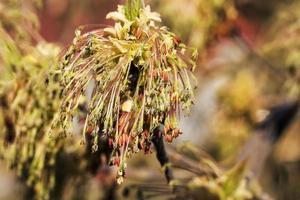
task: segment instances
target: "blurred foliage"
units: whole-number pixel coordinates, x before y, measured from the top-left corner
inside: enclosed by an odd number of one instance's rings
[[[60,50],[57,46],[40,41],[35,46],[32,41],[32,36],[26,30],[31,29],[32,33],[36,31],[37,26],[37,18],[27,9],[21,12],[21,4],[17,1],[7,1],[0,4],[1,9],[0,14],[4,18],[1,18],[0,37],[0,60],[1,68],[4,68],[5,73],[1,73],[1,132],[1,157],[7,161],[11,167],[15,169],[18,175],[24,179],[28,185],[32,187],[38,198],[47,199],[50,191],[54,186],[54,171],[57,151],[61,148],[60,142],[54,138],[50,138],[48,134],[50,129],[53,118],[59,107],[60,101],[60,86],[49,73],[49,66],[54,63],[55,58]]]
[[[263,30],[263,37],[267,38],[265,42],[254,49],[248,46],[248,55],[236,64],[232,64],[232,66],[228,71],[228,79],[224,85],[220,88],[219,95],[219,109],[213,124],[217,137],[221,136],[220,146],[225,152],[221,153],[223,158],[227,155],[231,155],[236,152],[251,133],[253,127],[265,117],[268,113],[267,109],[283,99],[299,99],[299,70],[297,64],[297,44],[298,36],[296,35],[299,17],[296,13],[299,7],[299,2],[296,1],[290,4],[284,5],[280,4],[273,8],[271,20],[267,21]],[[236,145],[227,146],[222,144],[227,137],[228,142],[234,138],[237,139]],[[231,151],[226,151],[226,149],[231,149]]]
[[[217,151],[219,152],[218,159],[226,158],[229,155],[235,155],[238,149],[240,149],[249,136],[255,124],[265,117],[263,109],[264,102],[261,97],[261,90],[262,86],[256,81],[260,78],[254,76],[254,70],[242,69],[230,76],[230,80],[221,87],[219,93],[219,107],[218,111],[214,117],[214,120],[212,124],[212,130],[217,138],[216,142],[220,149]],[[223,145],[229,143],[232,145]]]
[[[10,167],[15,170],[18,175],[26,184],[30,190],[28,195],[38,199],[49,199],[50,192],[53,192],[55,186],[57,159],[65,141],[57,138],[57,135],[61,135],[62,130],[58,128],[51,131],[57,133],[50,136],[50,130],[53,125],[53,120],[59,110],[61,99],[61,88],[58,81],[59,76],[55,71],[55,62],[60,49],[59,47],[33,37],[39,34],[37,31],[38,25],[36,16],[31,11],[28,2],[22,4],[18,1],[6,1],[0,3],[0,15],[4,16],[0,22],[0,60],[1,72],[0,94],[1,104],[1,127],[0,136],[1,148],[0,155]]]
[[[277,10],[279,11],[274,14],[274,23],[270,23],[269,27],[270,31],[269,31],[268,35],[270,39],[263,46],[261,50],[262,54],[269,60],[273,63],[274,67],[282,69],[284,71],[282,74],[286,73],[286,76],[283,82],[281,90],[282,93],[292,98],[297,98],[300,94],[299,80],[300,82],[300,52],[299,33],[300,29],[299,20],[300,15],[298,11],[300,4],[297,0],[294,3],[288,4],[281,7]]]
[[[215,36],[229,37],[243,53],[244,58],[238,58],[238,63],[232,63],[228,57],[227,63],[221,65],[224,69],[217,68],[208,73],[213,79],[226,77],[225,83],[218,89],[217,110],[212,117],[209,132],[209,141],[205,145],[218,160],[232,161],[233,158],[253,133],[253,127],[268,115],[268,108],[277,103],[289,99],[299,99],[299,49],[298,45],[299,25],[299,1],[244,1],[240,0],[232,1],[223,1],[220,7],[213,7],[214,1],[154,1],[166,22],[181,36],[184,41],[189,41],[200,49],[214,43],[218,46],[225,45],[222,40]],[[278,191],[285,183],[278,184],[278,189],[275,193],[284,199],[297,197],[297,192],[286,188],[292,195],[281,196],[284,192]],[[259,41],[253,46],[248,43],[254,33],[250,31],[260,28],[259,32],[255,33]],[[288,152],[287,142],[289,144],[296,139],[287,135],[285,143],[278,146]],[[286,171],[282,170],[269,175],[270,176],[279,176]],[[201,12],[198,6],[203,6],[206,12]],[[300,132],[296,127],[292,133]],[[289,171],[289,175],[294,176],[290,173],[297,173]],[[194,43],[195,39],[201,41]],[[273,184],[278,183],[269,183],[268,187]],[[273,162],[270,167],[275,167]],[[267,188],[274,192],[274,189]],[[231,55],[236,57],[241,55]],[[293,184],[297,185],[294,180]],[[206,52],[210,56],[210,52]]]
[[[258,183],[256,182],[249,183],[244,177],[247,171],[246,162],[239,163],[230,169],[225,170],[207,154],[203,152],[196,146],[189,142],[185,142],[175,148],[177,149],[169,148],[170,162],[176,176],[172,182],[168,185],[152,180],[154,179],[145,178],[145,184],[136,184],[128,185],[128,192],[133,192],[134,188],[138,188],[137,196],[143,199],[169,199],[188,199],[195,200],[199,199],[214,200],[238,200],[245,199],[249,200],[253,199],[271,199],[268,195],[264,193]]]
[[[215,35],[213,33],[216,26],[227,19],[234,19],[237,14],[231,0],[214,0],[210,1],[202,0],[179,0],[175,1],[171,0],[166,0],[162,1],[158,0],[154,0],[150,3],[154,4],[162,14],[162,16],[166,24],[176,33],[177,33],[182,40],[187,42],[192,46],[199,48],[201,50],[207,46],[208,42],[213,40]]]

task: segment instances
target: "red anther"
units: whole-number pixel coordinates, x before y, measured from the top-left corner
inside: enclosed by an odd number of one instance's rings
[[[118,166],[119,168],[120,162],[120,158],[119,157],[115,157],[113,160],[113,165]]]
[[[141,39],[139,38],[141,37],[143,32],[142,31],[140,28],[138,28],[134,31],[136,32],[134,33],[137,39]]]
[[[163,72],[162,75],[164,81],[167,82],[169,81],[169,76],[167,72]]]
[[[157,70],[152,70],[151,72],[151,76],[155,77],[154,78],[158,77],[158,73]]]
[[[113,147],[113,139],[111,138],[108,139],[109,147]]]
[[[149,132],[147,130],[143,132],[143,136],[147,138],[149,137]]]
[[[178,46],[181,42],[180,38],[178,36],[174,36],[173,39],[173,43],[174,41],[175,46]]]
[[[92,128],[94,127],[89,126],[86,131],[86,133],[91,135],[94,129]]]
[[[165,135],[165,140],[170,143],[171,143],[173,139],[171,135]]]
[[[173,138],[177,138],[180,134],[180,133],[179,129],[174,129],[172,132],[172,134]]]

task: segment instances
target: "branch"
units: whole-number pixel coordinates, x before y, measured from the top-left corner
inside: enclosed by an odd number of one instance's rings
[[[156,157],[162,167],[164,167],[164,171],[166,179],[168,183],[174,179],[173,175],[172,170],[167,164],[169,163],[169,160],[165,147],[162,135],[160,130],[157,128],[153,137],[152,142],[153,143],[156,150]]]

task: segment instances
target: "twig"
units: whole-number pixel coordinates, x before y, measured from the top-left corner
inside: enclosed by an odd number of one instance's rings
[[[152,140],[152,144],[153,143],[156,150],[156,157],[158,161],[159,161],[161,166],[164,167],[165,176],[168,183],[174,179],[172,171],[170,167],[166,165],[169,163],[169,159],[167,154],[163,140],[163,138],[161,134],[159,129],[157,129]]]

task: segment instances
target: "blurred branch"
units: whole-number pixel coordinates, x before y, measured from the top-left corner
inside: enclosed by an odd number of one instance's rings
[[[266,59],[255,51],[248,43],[248,42],[241,37],[237,36],[236,35],[233,39],[242,49],[248,53],[248,57],[251,59],[252,57],[260,67],[261,65],[265,66],[271,71],[275,78],[279,80],[279,81],[283,81],[287,78],[287,74],[285,70],[284,70],[280,67],[277,66],[273,63]]]
[[[270,153],[274,145],[284,134],[289,125],[292,123],[296,116],[299,109],[299,100],[291,102],[282,104],[274,107],[270,109],[270,113],[262,122],[258,124],[254,134],[246,144],[243,149],[241,154],[239,158],[239,161],[248,160],[248,164],[250,172],[251,172],[251,176],[258,177],[264,165],[266,159]]]

